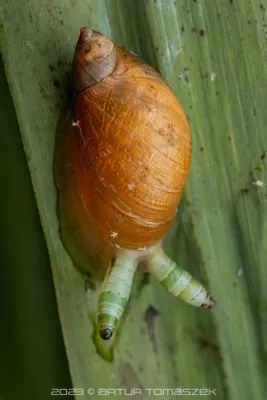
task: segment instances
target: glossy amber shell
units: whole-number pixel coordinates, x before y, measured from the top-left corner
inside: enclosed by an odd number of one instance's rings
[[[131,249],[142,249],[158,242],[168,231],[181,197],[191,161],[191,143],[188,122],[181,106],[169,87],[155,71],[136,56],[116,46],[117,64],[113,73],[98,83],[78,94],[71,111],[65,113],[58,129],[55,164],[55,177],[59,192],[59,203],[58,207],[62,239],[75,264],[86,270],[92,266],[97,267],[94,271],[95,277],[103,275],[110,264],[115,251],[120,248]]]
[[[167,232],[174,216],[181,196],[189,169],[191,158],[191,143],[188,122],[181,106],[169,87],[155,71],[132,54],[117,47],[117,65],[112,74],[105,79],[80,93],[76,98],[73,117],[75,128],[71,141],[71,161],[76,185],[88,218],[102,237],[121,248],[134,249],[146,247],[159,241]]]

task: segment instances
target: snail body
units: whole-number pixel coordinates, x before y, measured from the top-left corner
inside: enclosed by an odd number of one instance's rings
[[[211,308],[215,303],[199,282],[169,259],[162,249],[162,240],[168,231],[176,213],[189,170],[191,159],[191,140],[188,122],[181,106],[170,88],[154,70],[132,53],[121,48],[108,38],[87,28],[81,28],[73,60],[73,78],[76,94],[70,122],[62,130],[56,155],[56,179],[59,189],[59,203],[62,233],[64,229],[64,220],[69,229],[64,241],[73,236],[85,259],[92,255],[92,250],[98,248],[98,259],[107,269],[99,300],[98,319],[100,336],[104,339],[110,339],[127,305],[135,272],[141,259],[145,259],[148,268],[166,288],[176,296],[193,305]]]

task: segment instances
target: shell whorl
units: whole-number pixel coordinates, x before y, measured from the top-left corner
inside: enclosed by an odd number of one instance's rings
[[[72,67],[74,84],[76,91],[80,92],[103,80],[112,73],[116,65],[116,47],[110,39],[95,31],[88,28],[81,28],[79,37],[74,54]]]

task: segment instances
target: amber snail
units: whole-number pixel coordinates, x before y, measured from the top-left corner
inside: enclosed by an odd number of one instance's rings
[[[178,206],[189,170],[191,159],[191,143],[189,126],[184,111],[170,88],[158,73],[131,52],[124,50],[102,34],[88,28],[81,28],[73,60],[73,78],[75,89],[75,98],[72,109],[72,123],[65,124],[58,138],[56,157],[56,180],[59,190],[59,208],[62,239],[77,264],[84,268],[89,260],[94,260],[100,273],[106,270],[98,305],[98,327],[101,338],[107,340],[112,336],[127,306],[135,272],[141,260],[145,260],[148,269],[162,284],[173,295],[194,306],[209,308],[213,307],[214,301],[203,286],[167,256],[162,247],[162,242],[170,227]]]

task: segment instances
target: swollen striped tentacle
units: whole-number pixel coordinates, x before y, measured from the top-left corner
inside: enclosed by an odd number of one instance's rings
[[[186,271],[178,267],[176,263],[168,257],[162,248],[159,248],[147,258],[148,268],[168,291],[172,293],[176,297],[196,307],[212,308],[215,303],[201,283],[196,280]]]
[[[122,255],[117,257],[113,265],[108,270],[101,289],[98,306],[98,319],[99,333],[102,339],[107,340],[111,337],[116,328],[116,327],[126,308],[129,299],[134,276],[138,263],[137,259],[128,259]]]

